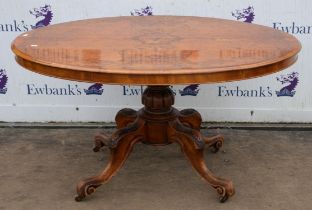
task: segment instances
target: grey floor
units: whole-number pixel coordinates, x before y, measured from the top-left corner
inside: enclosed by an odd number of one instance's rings
[[[121,170],[110,182],[102,186],[91,196],[79,203],[74,201],[75,189],[78,180],[96,174],[104,167],[109,156],[109,150],[98,153],[92,153],[92,136],[100,129],[60,129],[0,128],[0,209],[34,210],[38,209],[87,210],[91,209],[124,210],[179,210],[219,209],[226,210],[254,210],[258,209],[283,210],[312,210],[312,131],[282,131],[236,130],[229,129],[209,130],[210,134],[218,132],[224,134],[226,141],[223,149],[218,154],[213,154],[206,150],[205,157],[207,165],[216,175],[233,180],[237,193],[224,204],[219,203],[216,192],[195,173],[181,152],[179,146],[174,144],[162,147],[157,147],[138,144]],[[207,130],[202,131],[207,134]]]

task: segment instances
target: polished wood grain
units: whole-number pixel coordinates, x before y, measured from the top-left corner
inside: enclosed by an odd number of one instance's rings
[[[268,27],[228,20],[201,17],[153,16],[145,17],[123,17],[103,18],[77,21],[53,25],[27,32],[16,38],[12,44],[12,49],[15,54],[18,63],[28,69],[49,76],[72,80],[104,83],[109,84],[127,84],[160,85],[207,83],[239,80],[261,76],[276,72],[288,67],[296,61],[301,46],[297,39],[288,34]]]
[[[122,166],[128,157],[135,143],[140,142],[153,145],[164,145],[176,142],[180,145],[183,152],[193,167],[219,194],[220,202],[226,201],[229,197],[234,195],[235,191],[231,181],[217,177],[209,170],[204,161],[203,154],[205,144],[216,152],[223,146],[224,138],[220,135],[207,138],[200,133],[200,128],[202,121],[200,114],[194,109],[187,109],[179,111],[173,107],[174,101],[174,94],[168,85],[181,84],[194,84],[241,80],[261,76],[282,70],[296,62],[301,46],[297,39],[290,35],[264,26],[220,19],[196,17],[156,16],[148,17],[127,17],[105,18],[77,21],[49,26],[24,33],[15,39],[11,47],[16,56],[16,61],[26,68],[38,73],[58,78],[88,82],[95,82],[111,84],[135,84],[148,85],[142,96],[143,108],[138,111],[130,109],[121,109],[116,116],[117,130],[112,135],[100,134],[96,135],[93,150],[97,153],[103,146],[108,146],[111,151],[110,161],[100,174],[80,181],[77,187],[76,201],[80,201],[88,195],[94,193],[95,189],[112,178]]]

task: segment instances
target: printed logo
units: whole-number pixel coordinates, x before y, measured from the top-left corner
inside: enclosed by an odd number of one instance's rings
[[[6,73],[5,69],[0,69],[0,94],[6,94],[7,90],[6,84],[7,86],[8,77]]]
[[[258,88],[252,89],[244,89],[238,86],[233,87],[229,87],[222,85],[224,86],[218,86],[218,96],[221,97],[260,97],[264,98],[269,97],[273,97],[274,92],[270,86],[259,86]],[[278,77],[276,77],[276,80],[282,84],[283,86],[279,91],[275,91],[277,97],[281,97],[284,96],[289,97],[293,97],[296,93],[295,89],[297,86],[299,81],[298,76],[299,78],[299,73],[297,72],[293,72],[285,75],[281,75]]]
[[[143,93],[146,87],[147,86],[122,86],[123,88],[123,95],[126,96],[141,96]],[[172,90],[174,95],[176,95],[176,88],[175,90],[173,86],[170,86],[171,91]]]
[[[281,91],[276,91],[277,98],[278,97],[286,96],[288,97],[292,97],[294,96],[296,92],[295,89],[298,84],[299,81],[298,76],[299,78],[299,73],[297,72],[294,72],[284,75],[279,76],[281,77],[276,77],[277,81],[281,82],[282,86],[283,85],[285,86],[279,90]]]
[[[293,21],[289,23],[277,22],[273,22],[273,26],[271,26],[275,29],[280,30],[287,33],[294,34],[311,34],[312,32],[312,26],[310,25],[301,25]],[[254,21],[255,15],[254,9],[253,6],[250,6],[245,9],[239,10],[234,10],[236,11],[232,12],[232,16],[236,18],[238,20],[240,20],[247,23],[251,23]]]
[[[273,96],[273,92],[269,86],[265,87],[263,87],[261,86],[255,89],[243,89],[238,86],[230,88],[226,86],[218,86],[218,96],[221,97],[262,97],[264,98]]]
[[[67,96],[71,96],[82,95],[81,87],[80,89],[78,86],[79,85],[72,85],[68,84],[67,86],[61,87],[51,87],[47,84],[42,85],[28,84],[27,85],[27,94],[30,95],[50,95]]]
[[[42,27],[47,26],[51,23],[53,16],[53,14],[51,10],[51,6],[49,5],[45,5],[45,6],[38,8],[34,8],[34,9],[29,11],[30,13],[31,14],[35,16],[35,18],[41,18],[41,20],[37,21],[36,25],[35,26],[31,25],[31,28],[34,29]]]
[[[45,5],[45,6],[38,8],[33,8],[35,9],[29,11],[30,14],[35,16],[35,18],[40,18],[40,19],[35,25],[35,26],[28,24],[26,24],[24,20],[12,20],[12,22],[8,23],[1,23],[0,21],[0,32],[25,32],[30,30],[33,29],[49,25],[51,23],[53,15],[51,10],[51,6],[49,5]]]
[[[103,84],[97,83],[96,83],[92,85],[87,89],[84,89],[84,91],[86,94],[87,95],[102,95],[103,91]]]
[[[129,13],[133,16],[151,16],[153,15],[152,8],[151,6],[146,6],[145,8],[137,9],[135,9]]]
[[[287,33],[294,34],[311,34],[312,30],[312,26],[308,25],[299,25],[294,22],[291,23],[286,25],[281,22],[273,22],[273,28],[276,29],[280,30]]]
[[[236,18],[238,20],[240,20],[247,23],[252,23],[254,21],[255,15],[253,6],[250,6],[245,9],[239,10],[234,10],[236,11],[232,12],[232,16]]]
[[[134,95],[138,96],[143,94],[144,90],[145,87],[143,86],[123,86],[123,95],[126,96],[136,96]]]
[[[197,95],[199,91],[198,87],[200,86],[197,84],[191,84],[193,85],[186,86],[183,90],[179,90],[180,95],[183,96],[197,96]]]
[[[13,20],[12,23],[0,23],[0,31],[3,32],[25,32],[29,30],[29,26],[22,20],[21,21]]]

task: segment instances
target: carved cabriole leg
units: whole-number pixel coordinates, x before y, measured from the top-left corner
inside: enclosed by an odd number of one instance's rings
[[[136,120],[137,116],[137,111],[129,108],[123,108],[125,109],[121,109],[116,115],[115,119],[117,127],[117,129],[119,129],[125,127],[130,123],[134,122]]]
[[[95,190],[95,189],[104,183],[110,180],[115,173],[120,169],[128,157],[133,148],[134,144],[142,140],[142,129],[144,124],[141,120],[137,120],[137,121],[120,130],[116,131],[112,139],[114,143],[110,144],[111,156],[109,162],[104,170],[97,176],[91,177],[86,179],[79,182],[77,188],[77,195],[75,198],[76,201],[80,201],[88,195],[92,194]],[[128,132],[125,131],[128,130]]]
[[[183,124],[178,120],[176,120],[170,123],[169,132],[168,131],[170,140],[178,138],[180,135],[185,136],[191,141],[196,149],[204,149],[205,143],[202,138],[201,132],[196,129],[194,129]]]
[[[120,129],[125,127],[129,124],[134,122],[136,120],[137,116],[137,111],[136,111],[132,109],[127,108],[120,110],[117,114],[115,118],[117,129]],[[112,139],[107,134],[103,133],[97,133],[94,139],[94,144],[93,151],[96,152],[100,151],[101,148],[105,146],[109,146],[111,143]]]
[[[182,124],[186,125],[186,126],[197,130],[200,131],[200,127],[202,122],[201,114],[200,116],[199,112],[193,109],[185,109],[180,111],[179,119]],[[206,145],[211,148],[211,151],[215,153],[219,151],[219,150],[223,145],[224,141],[224,137],[221,135],[216,135],[218,136],[208,137],[203,137],[203,139]]]
[[[183,152],[186,156],[195,170],[213,187],[215,188],[220,196],[220,202],[225,202],[230,196],[234,195],[234,188],[232,182],[221,178],[216,177],[207,167],[204,161],[203,154],[203,149],[204,141],[201,136],[196,129],[188,128],[180,123],[179,121],[172,122],[171,128],[169,128],[171,136],[171,141],[176,142],[180,145]]]
[[[219,151],[219,149],[223,146],[224,142],[224,137],[221,135],[215,135],[217,136],[209,137],[203,137],[203,139],[206,145],[211,148],[211,151],[215,153]]]
[[[179,119],[181,123],[187,126],[197,130],[199,131],[201,126],[202,120],[201,116],[199,112],[193,109],[185,109],[180,111]]]
[[[107,134],[103,133],[98,133],[97,135],[96,133],[94,140],[94,144],[93,151],[95,152],[99,152],[101,148],[105,146],[109,146],[109,145],[111,141],[110,137]]]

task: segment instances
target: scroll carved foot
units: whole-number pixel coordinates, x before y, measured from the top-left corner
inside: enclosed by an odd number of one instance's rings
[[[100,133],[96,135],[94,139],[94,144],[93,151],[95,152],[99,152],[101,148],[105,146],[109,146],[110,144],[111,139],[110,139],[108,135],[103,133]]]
[[[218,152],[221,147],[223,146],[224,142],[224,137],[221,135],[216,135],[218,136],[208,137],[203,137],[203,139],[206,145],[212,149],[210,150],[214,153]]]
[[[190,138],[189,134],[182,133],[178,131],[178,133],[177,131],[173,137],[172,135],[172,141],[174,141],[181,145],[182,150],[190,162],[193,167],[211,186],[216,189],[218,194],[219,194],[219,198],[220,202],[224,202],[235,193],[232,181],[230,181],[220,178],[216,177],[207,167],[204,161],[203,154],[203,148],[199,148],[193,143],[193,139],[191,138]]]
[[[88,195],[94,193],[96,189],[104,183],[110,180],[115,173],[120,169],[128,157],[133,148],[134,144],[141,140],[142,140],[142,123],[136,122],[124,128],[116,131],[111,138],[112,140],[110,143],[111,156],[109,161],[105,169],[97,176],[91,177],[86,179],[79,182],[77,188],[77,195],[75,198],[76,201],[80,201]],[[112,146],[112,142],[117,139],[116,143],[115,141],[116,145]]]

